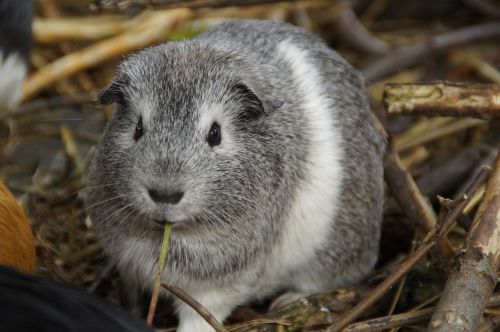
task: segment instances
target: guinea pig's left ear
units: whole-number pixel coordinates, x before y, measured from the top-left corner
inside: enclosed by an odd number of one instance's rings
[[[97,98],[98,102],[102,105],[108,105],[114,103],[124,104],[124,94],[122,89],[123,83],[120,79],[116,79],[112,83],[102,90],[97,94]]]
[[[241,83],[237,84],[233,87],[233,92],[239,97],[240,101],[244,104],[244,108],[245,112],[241,117],[248,119],[252,119],[256,118],[265,113],[271,112],[279,108],[284,103],[280,101],[267,99],[263,98],[259,98],[247,85]]]

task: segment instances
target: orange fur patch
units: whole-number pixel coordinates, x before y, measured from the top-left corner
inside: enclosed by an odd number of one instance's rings
[[[0,264],[14,266],[26,272],[33,272],[36,266],[36,257],[34,241],[31,226],[23,210],[17,202],[14,196],[4,184],[0,180]]]

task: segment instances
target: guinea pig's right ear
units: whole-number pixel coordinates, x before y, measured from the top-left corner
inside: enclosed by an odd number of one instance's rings
[[[114,103],[124,104],[124,95],[123,91],[121,87],[124,86],[118,81],[114,81],[109,85],[98,93],[97,98],[98,102],[102,105],[108,105]]]

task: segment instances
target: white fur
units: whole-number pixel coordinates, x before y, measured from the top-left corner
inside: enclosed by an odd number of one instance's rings
[[[276,269],[274,273],[284,274],[290,278],[288,271],[307,269],[307,265],[317,249],[321,247],[331,234],[330,230],[337,211],[343,171],[341,162],[343,153],[340,133],[337,128],[333,114],[332,103],[327,97],[327,93],[322,86],[322,79],[318,70],[311,62],[307,52],[288,41],[283,41],[278,46],[278,50],[292,71],[292,75],[303,101],[302,106],[310,126],[308,133],[311,144],[304,180],[299,187],[289,217],[282,232],[283,236],[281,244],[274,252],[274,258],[269,265],[269,269]],[[313,280],[300,280],[301,290],[307,292],[313,291],[318,285],[312,285]]]
[[[4,108],[11,109],[15,108],[20,101],[22,89],[22,83],[27,71],[27,66],[21,56],[16,53],[12,53],[5,58],[1,52],[0,55],[0,110]]]

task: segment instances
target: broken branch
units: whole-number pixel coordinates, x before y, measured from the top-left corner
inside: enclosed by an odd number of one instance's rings
[[[432,116],[436,115],[443,116],[447,116],[462,117],[466,116],[484,119],[496,118],[500,117],[500,86],[493,84],[465,84],[445,82],[428,84],[424,83],[400,84],[386,84],[384,92],[384,100],[386,108],[389,114],[401,115],[399,114]]]
[[[484,311],[488,299],[496,285],[497,277],[496,272],[500,264],[500,154],[497,154],[494,171],[487,184],[485,195],[477,213],[465,247],[465,253],[457,259],[449,276],[442,296],[430,323],[428,331],[434,332],[449,331],[463,332],[476,330]]]

